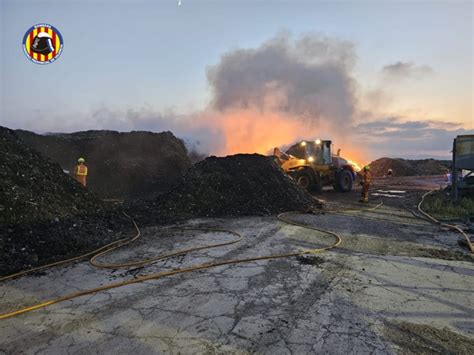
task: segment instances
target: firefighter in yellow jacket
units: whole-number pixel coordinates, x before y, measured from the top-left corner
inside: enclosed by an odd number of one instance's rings
[[[83,163],[85,163],[85,159],[81,157],[81,158],[78,159],[78,163],[75,167],[74,169],[74,173],[75,179],[85,187],[86,187],[87,181],[88,169],[86,165]]]
[[[368,201],[369,194],[369,190],[372,179],[372,175],[370,172],[370,167],[368,166],[363,167],[362,180],[360,183],[362,185],[362,189],[360,202],[362,202],[367,203]]]

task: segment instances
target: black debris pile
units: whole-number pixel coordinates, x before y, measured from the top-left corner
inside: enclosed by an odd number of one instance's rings
[[[141,223],[149,223],[166,222],[178,218],[244,216],[257,215],[261,216],[275,214],[286,211],[305,211],[320,207],[320,203],[316,200],[305,190],[301,188],[288,176],[281,169],[272,157],[268,157],[256,154],[240,154],[226,157],[210,157],[194,165],[179,181],[173,190],[149,201],[137,201],[129,207]]]
[[[21,142],[13,131],[0,127],[0,177],[0,224],[24,224],[44,220],[50,220],[80,213],[95,213],[100,212],[103,206],[98,199],[70,177],[64,174],[60,166],[45,158]]]
[[[90,193],[62,171],[61,167],[25,145],[12,130],[0,126],[0,274],[2,275],[44,264],[53,261],[65,259],[99,247],[119,237],[117,232],[129,228],[130,223],[118,210],[107,207],[95,195]]]
[[[40,135],[26,131],[16,131],[19,137],[29,146],[55,162],[59,163],[64,170],[72,171],[78,157],[84,157],[89,168],[88,188],[103,198],[121,198],[128,199],[166,191],[192,164],[184,144],[170,132],[153,133],[149,132],[121,132],[100,130],[96,131],[87,131],[68,134],[56,134]]]
[[[392,170],[393,176],[416,176],[439,175],[445,174],[450,167],[451,161],[430,159],[414,160],[410,160],[398,158],[381,158],[370,163],[370,166],[373,176],[380,177],[388,176],[388,171]]]

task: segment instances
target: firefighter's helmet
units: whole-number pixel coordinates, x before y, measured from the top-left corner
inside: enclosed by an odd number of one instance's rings
[[[54,49],[52,41],[52,37],[49,33],[45,32],[41,32],[37,34],[33,40],[33,44],[31,46],[31,50],[36,53],[46,55],[47,55],[55,50]]]

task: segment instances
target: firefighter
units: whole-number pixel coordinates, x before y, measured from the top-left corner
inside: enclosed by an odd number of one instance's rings
[[[75,167],[74,169],[74,173],[75,179],[85,187],[86,187],[86,183],[88,172],[88,170],[87,166],[83,163],[85,163],[85,159],[81,157],[81,158],[78,159],[78,163]]]
[[[368,201],[370,182],[371,184],[372,177],[369,166],[365,166],[363,169],[362,180],[360,183],[362,185],[362,189],[360,202],[362,202],[367,203]]]

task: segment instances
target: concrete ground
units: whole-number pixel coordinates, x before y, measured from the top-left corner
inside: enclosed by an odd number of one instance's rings
[[[460,236],[416,218],[397,197],[383,197],[384,205],[373,211],[296,215],[291,219],[339,233],[344,241],[339,248],[312,256],[287,258],[218,267],[123,287],[68,301],[12,318],[0,321],[0,353],[54,354],[243,353],[336,353],[449,353],[472,354],[474,347],[474,258],[459,244]],[[133,270],[97,270],[85,262],[49,270],[41,275],[25,277],[0,284],[0,313],[73,292],[143,275],[215,261],[250,257],[318,247],[332,243],[333,239],[325,234],[286,224],[273,217],[249,217],[230,219],[197,219],[188,221],[187,226],[228,228],[243,234],[246,239],[236,244],[192,253]],[[172,250],[229,240],[235,237],[224,233],[168,232],[156,226],[142,229],[143,237],[135,243],[106,257],[107,262],[145,258]],[[325,191],[319,197],[325,199],[333,210],[360,208],[356,201],[357,193],[344,195]],[[372,191],[392,189],[398,180],[376,182]],[[421,179],[416,191],[436,186],[439,181]],[[381,196],[373,196],[373,207]]]

